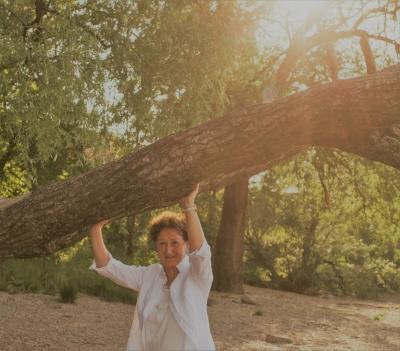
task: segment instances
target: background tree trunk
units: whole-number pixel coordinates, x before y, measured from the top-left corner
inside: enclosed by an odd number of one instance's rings
[[[244,232],[246,224],[246,212],[248,197],[248,178],[244,178],[239,180],[233,184],[225,187],[224,197],[224,201],[220,225],[216,245],[213,270],[214,274],[214,289],[220,291],[236,293],[243,293],[243,272]]]
[[[9,205],[5,204],[0,210],[0,259],[11,257],[30,257],[47,255],[81,240],[87,233],[87,226],[105,218],[117,218],[151,209],[163,207],[176,202],[200,180],[202,190],[216,188],[275,165],[309,146],[333,147],[400,168],[400,64],[363,78],[339,81],[319,86],[270,103],[254,105],[165,138],[122,159],[92,170],[77,177],[40,188]]]
[[[136,240],[138,236],[136,232],[136,217],[135,215],[131,215],[127,217],[127,223],[126,227],[127,231],[126,254],[128,256],[132,255],[134,251]]]

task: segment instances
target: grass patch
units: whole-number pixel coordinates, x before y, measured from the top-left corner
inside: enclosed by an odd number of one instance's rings
[[[253,316],[263,316],[263,314],[264,314],[262,310],[258,309],[253,313]]]
[[[73,303],[76,299],[78,293],[83,293],[88,295],[95,296],[107,301],[116,301],[135,305],[137,297],[137,292],[119,286],[107,279],[88,269],[93,259],[91,249],[88,243],[84,241],[71,248],[58,252],[52,256],[46,257],[27,259],[10,259],[6,260],[0,264],[0,290],[12,293],[39,293],[59,296],[61,302]],[[129,263],[123,257],[121,261]]]

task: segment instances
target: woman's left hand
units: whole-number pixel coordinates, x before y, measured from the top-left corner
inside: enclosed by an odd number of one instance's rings
[[[199,183],[198,183],[193,190],[179,201],[181,208],[184,209],[191,207],[193,207],[195,204],[195,199],[199,191]]]

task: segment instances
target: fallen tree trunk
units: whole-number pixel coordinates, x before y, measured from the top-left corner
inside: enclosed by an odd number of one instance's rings
[[[362,78],[340,81],[316,87],[279,100],[273,103],[255,105],[176,134],[171,135],[122,159],[92,170],[75,178],[39,189],[0,209],[0,259],[11,257],[30,257],[47,255],[81,240],[86,234],[86,226],[105,218],[114,218],[151,209],[163,207],[175,202],[200,181],[202,189],[220,187],[246,175],[251,175],[280,162],[309,146],[333,147],[393,166],[400,170],[400,64],[388,69]]]

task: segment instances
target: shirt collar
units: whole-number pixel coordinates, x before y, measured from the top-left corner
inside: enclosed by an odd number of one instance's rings
[[[177,266],[179,273],[186,271],[189,267],[189,259],[187,254],[185,254],[185,255],[181,261]]]
[[[189,258],[187,254],[185,254],[185,255],[181,261],[180,261],[176,267],[177,267],[179,273],[186,272],[189,268]],[[165,283],[167,278],[163,267],[163,266],[160,264],[161,271],[165,281]]]

